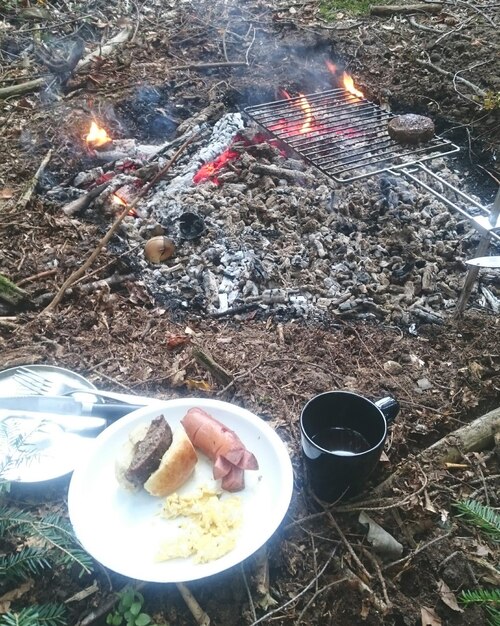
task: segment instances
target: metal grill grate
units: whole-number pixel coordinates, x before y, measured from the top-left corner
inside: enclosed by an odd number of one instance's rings
[[[387,123],[394,115],[365,99],[352,95],[344,89],[334,89],[329,91],[248,107],[243,111],[269,133],[283,142],[308,162],[338,182],[348,182],[400,167],[404,167],[459,151],[457,146],[438,136],[422,145],[405,146],[391,139],[387,131]]]

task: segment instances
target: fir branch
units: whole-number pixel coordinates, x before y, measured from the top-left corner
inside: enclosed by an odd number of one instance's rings
[[[42,605],[35,605],[22,609],[18,612],[9,612],[3,615],[0,619],[0,626],[65,626],[67,622],[65,616],[65,606],[58,604],[44,604]]]
[[[495,541],[500,541],[500,515],[494,509],[475,500],[464,500],[453,504],[459,511],[464,520],[472,524],[484,532]]]
[[[0,580],[8,582],[23,580],[30,576],[39,574],[45,569],[51,567],[47,558],[47,550],[30,547],[23,549],[16,553],[0,556]]]
[[[459,600],[462,604],[467,605],[476,603],[483,604],[489,604],[495,607],[496,606],[500,607],[500,589],[481,589],[463,590],[459,596]]]
[[[500,626],[500,589],[482,589],[466,590],[462,591],[458,598],[460,603],[466,606],[473,604],[478,604],[484,607],[489,617],[488,626]]]
[[[81,548],[68,521],[63,517],[53,514],[38,518],[28,511],[18,510],[8,506],[0,507],[0,537],[8,532],[30,536],[37,536],[43,546],[54,548],[55,552],[51,552],[51,560],[60,564],[66,568],[76,564],[80,567],[82,573],[90,573],[93,568],[92,558]]]

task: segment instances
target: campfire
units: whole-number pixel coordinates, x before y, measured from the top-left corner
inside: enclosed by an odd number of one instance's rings
[[[386,126],[392,114],[367,101],[351,76],[330,63],[327,68],[340,86],[308,94],[281,90],[281,99],[224,115],[211,127],[194,123],[178,140],[161,146],[139,145],[133,140],[112,140],[106,129],[93,122],[85,141],[98,159],[110,164],[77,175],[72,193],[78,196],[62,208],[68,215],[90,210],[98,213],[135,204],[123,226],[130,242],[165,236],[175,244],[175,254],[155,264],[151,256],[137,251],[143,281],[158,303],[180,311],[194,308],[216,316],[255,310],[265,315],[320,318],[328,314],[346,318],[386,320],[406,325],[418,320],[438,322],[457,301],[466,268],[464,262],[478,234],[461,216],[472,217],[463,207],[434,193],[431,185],[418,181],[409,166],[423,167],[427,176],[456,191],[458,182],[441,158],[457,150],[456,146],[438,136],[424,146],[401,146],[387,135]],[[169,172],[168,180],[159,181],[139,203],[135,201],[185,140],[191,145]],[[477,216],[487,219],[487,212],[476,200],[465,196],[476,208]],[[497,307],[492,291],[482,284],[485,302]],[[185,225],[186,214],[197,227],[188,237]],[[425,160],[433,160],[433,169],[422,166]]]

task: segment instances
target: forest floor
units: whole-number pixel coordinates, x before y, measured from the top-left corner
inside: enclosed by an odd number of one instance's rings
[[[431,115],[439,132],[462,147],[458,166],[484,204],[492,202],[498,182],[500,59],[498,55],[498,4],[486,1],[446,0],[439,11],[392,12],[383,16],[352,12],[352,5],[329,7],[313,2],[268,1],[218,2],[56,0],[37,4],[6,1],[0,11],[0,82],[2,87],[43,78],[41,86],[0,100],[0,272],[28,292],[31,302],[21,310],[4,308],[0,322],[0,369],[31,363],[59,365],[81,374],[100,388],[161,398],[212,397],[242,406],[264,418],[286,443],[293,462],[295,486],[290,509],[268,544],[270,594],[277,604],[263,608],[257,605],[253,560],[213,577],[188,584],[214,626],[266,624],[383,625],[461,625],[487,623],[482,609],[458,607],[455,599],[464,588],[499,586],[498,547],[456,515],[454,503],[469,497],[498,508],[498,451],[465,452],[456,466],[420,462],[419,454],[442,437],[498,407],[500,386],[500,317],[480,306],[476,288],[462,317],[446,312],[443,324],[422,323],[411,329],[386,323],[329,318],[319,321],[246,313],[218,318],[187,309],[182,316],[169,314],[138,281],[69,293],[54,311],[44,313],[42,305],[88,257],[111,224],[108,216],[99,221],[64,214],[45,192],[93,164],[82,144],[88,120],[97,116],[115,137],[159,142],[176,136],[176,127],[212,102],[222,102],[227,111],[279,98],[279,89],[309,93],[328,86],[325,59],[344,67],[370,100],[396,111]],[[313,395],[329,389],[351,389],[372,399],[392,394],[401,403],[401,412],[388,437],[384,458],[359,501],[321,513],[307,488],[301,454],[299,420],[301,408]],[[68,605],[69,624],[90,624],[86,616],[128,581],[96,564],[94,575],[81,579],[64,570],[53,570],[10,606],[55,600],[61,601],[97,580],[94,594]],[[174,585],[143,585],[146,610],[160,623],[184,626],[195,622]],[[49,72],[44,45],[66,58],[79,38],[90,52],[128,26],[132,37],[109,55],[98,56],[82,70],[70,71],[64,62]],[[402,559],[385,560],[372,551],[357,516],[364,510],[403,545]],[[109,247],[88,271],[87,282],[130,271],[126,257],[117,257]],[[226,386],[192,356],[198,345],[234,377]],[[369,492],[409,459],[414,460],[376,503]],[[51,155],[38,187],[25,204],[20,198],[49,150]],[[66,481],[45,495],[43,505],[65,506]],[[144,101],[145,88],[158,94],[153,103]],[[196,67],[208,63],[229,63],[215,67]]]

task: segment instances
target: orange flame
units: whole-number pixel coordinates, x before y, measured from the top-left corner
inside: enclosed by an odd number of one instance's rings
[[[300,133],[303,134],[310,132],[312,128],[312,112],[310,104],[307,99],[305,95],[299,94],[300,98],[298,104],[302,109],[304,113],[305,118],[301,128],[300,129]]]
[[[104,128],[99,127],[96,122],[92,121],[90,127],[89,131],[85,139],[87,143],[95,147],[101,146],[111,141],[111,139]]]
[[[128,203],[118,195],[114,192],[111,196],[111,199],[113,203],[121,207],[126,207]],[[137,217],[138,215],[137,211],[132,207],[129,210],[128,215],[130,216]]]
[[[364,97],[364,94],[359,90],[355,87],[354,82],[351,76],[345,72],[344,71],[343,78],[343,83],[344,87],[348,92],[357,97],[362,98]]]

